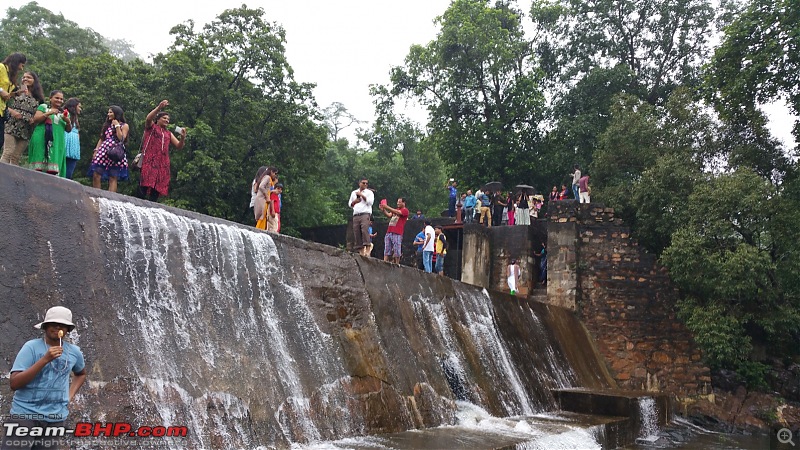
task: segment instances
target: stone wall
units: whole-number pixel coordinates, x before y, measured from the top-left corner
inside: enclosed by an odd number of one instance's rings
[[[0,373],[9,373],[19,347],[42,334],[32,327],[53,304],[72,308],[77,327],[66,339],[81,346],[87,359],[87,382],[70,406],[70,422],[118,421],[144,425],[190,426],[190,435],[182,441],[153,443],[153,448],[290,448],[296,444],[454,424],[458,399],[471,402],[496,416],[516,416],[557,409],[552,390],[573,387],[608,389],[616,386],[583,326],[571,311],[466,285],[448,278],[353,255],[342,249],[309,242],[85,186],[59,178],[0,163],[0,316]],[[0,378],[0,413],[7,414],[12,396],[7,377]]]
[[[630,231],[614,213],[613,209],[597,204],[580,205],[573,201],[550,203],[548,212],[550,219],[548,242],[549,253],[548,298],[549,303],[574,309],[585,322],[610,367],[612,374],[622,388],[669,391],[680,397],[706,393],[710,386],[710,372],[701,362],[702,356],[689,331],[675,315],[676,291],[665,268],[659,265],[654,255],[646,253],[630,235]]]
[[[521,296],[532,294],[538,289],[544,291],[537,283],[539,276],[539,258],[533,255],[539,250],[540,243],[547,240],[547,222],[537,221],[530,226],[501,226],[488,228],[480,225],[465,225],[461,281],[501,292],[508,292],[507,275],[507,268],[512,258],[517,258],[521,273],[518,291]]]

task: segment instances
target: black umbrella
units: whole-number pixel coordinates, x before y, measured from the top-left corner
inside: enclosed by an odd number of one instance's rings
[[[495,181],[491,181],[493,182],[486,183],[484,187],[484,191],[489,191],[496,192],[501,191],[503,187],[501,182]]]
[[[535,193],[535,188],[531,186],[527,185],[521,184],[516,186],[515,185],[515,190],[518,191],[524,192],[525,195],[531,195]]]

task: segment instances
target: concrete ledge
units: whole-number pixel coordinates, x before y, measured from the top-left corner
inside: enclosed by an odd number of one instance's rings
[[[656,424],[660,427],[667,425],[671,420],[673,409],[669,395],[663,393],[640,391],[610,390],[591,390],[579,389],[561,389],[552,391],[561,410],[584,414],[588,414],[623,418],[627,423],[618,421],[610,423],[606,428],[606,434],[602,440],[611,446],[602,448],[614,448],[633,444],[642,434],[649,418],[643,417],[641,404],[644,399],[650,398],[655,401]]]

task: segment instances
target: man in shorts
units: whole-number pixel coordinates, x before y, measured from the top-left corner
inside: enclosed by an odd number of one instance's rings
[[[389,225],[384,240],[384,261],[389,261],[389,257],[392,257],[394,263],[399,264],[402,254],[402,242],[405,224],[409,216],[409,211],[406,207],[404,198],[398,198],[397,203],[397,209],[393,208],[382,202],[379,207],[384,214],[390,218]]]

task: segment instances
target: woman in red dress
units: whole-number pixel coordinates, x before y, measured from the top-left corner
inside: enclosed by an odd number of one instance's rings
[[[169,147],[171,143],[178,149],[182,149],[185,143],[186,135],[186,129],[180,129],[181,140],[174,136],[167,128],[170,123],[170,114],[162,110],[170,104],[167,100],[163,100],[146,117],[144,136],[143,136],[141,176],[138,197],[155,202],[160,197],[167,195],[170,181],[170,168]]]

